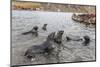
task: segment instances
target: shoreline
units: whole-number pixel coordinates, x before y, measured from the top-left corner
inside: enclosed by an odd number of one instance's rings
[[[90,12],[95,13],[95,6],[82,6],[78,5],[64,4],[58,4],[50,3],[46,3],[42,2],[44,3],[38,2],[24,2],[20,1],[22,2],[18,1],[12,1],[12,10],[31,10],[42,11],[46,11],[59,12],[71,12],[84,13],[92,13]]]

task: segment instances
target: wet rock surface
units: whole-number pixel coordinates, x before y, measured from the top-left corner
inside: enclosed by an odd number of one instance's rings
[[[96,15],[94,14],[73,14],[72,17],[72,19],[78,22],[81,22],[87,24],[96,24]]]

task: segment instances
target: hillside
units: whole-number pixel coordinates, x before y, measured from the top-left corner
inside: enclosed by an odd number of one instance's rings
[[[28,2],[16,1],[12,1],[12,9],[15,10],[34,10],[45,11],[49,11],[58,12],[56,11],[63,12],[72,12],[85,13],[95,13],[95,6],[89,6],[75,5],[65,4],[61,4],[47,3],[33,2]]]

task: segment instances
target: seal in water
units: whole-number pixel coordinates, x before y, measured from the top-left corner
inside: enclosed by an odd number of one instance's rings
[[[64,32],[63,30],[59,31],[58,32],[54,39],[54,42],[58,43],[56,44],[61,44],[62,42],[62,36]]]
[[[67,41],[72,41],[70,40],[75,41],[82,41],[82,38],[78,37],[72,37],[66,36]]]
[[[25,56],[29,59],[31,60],[36,57],[34,56],[37,54],[50,54],[54,48],[52,44],[53,40],[54,40],[55,32],[54,32],[50,34],[49,34],[46,40],[46,41],[39,45],[34,45],[27,49],[24,55]]]
[[[47,24],[44,24],[42,28],[44,31],[47,31]]]
[[[88,46],[90,42],[90,38],[91,37],[87,36],[82,37],[84,38],[84,43],[83,41],[84,46]]]
[[[34,36],[38,36],[38,26],[34,26],[33,29],[27,32],[21,33],[24,35],[31,34],[29,33],[36,35]]]

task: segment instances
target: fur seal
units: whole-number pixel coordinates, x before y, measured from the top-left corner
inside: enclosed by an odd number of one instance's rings
[[[24,56],[25,56],[29,59],[31,59],[35,58],[35,54],[46,54],[44,53],[48,54],[51,53],[54,48],[52,45],[53,39],[54,41],[55,32],[54,32],[50,34],[49,34],[46,40],[46,41],[39,45],[34,45],[28,48],[25,53]]]
[[[91,37],[87,36],[82,37],[84,38],[84,43],[83,41],[84,46],[88,46],[90,42],[90,38]]]
[[[61,44],[62,42],[62,36],[64,32],[62,29],[60,32],[59,30],[56,36],[55,34],[54,42],[58,43],[56,44]]]
[[[33,29],[27,32],[22,33],[23,35],[32,34],[36,36],[38,36],[38,26],[34,26]]]
[[[42,28],[44,31],[47,31],[47,24],[44,24]]]

